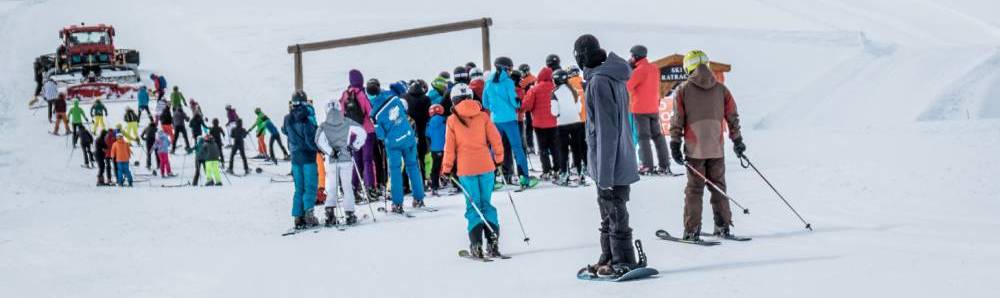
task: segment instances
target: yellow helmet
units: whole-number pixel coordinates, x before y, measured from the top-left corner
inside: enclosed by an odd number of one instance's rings
[[[684,68],[687,73],[691,73],[699,66],[703,64],[708,64],[709,60],[708,56],[703,51],[695,49],[690,51],[684,56],[683,63]]]

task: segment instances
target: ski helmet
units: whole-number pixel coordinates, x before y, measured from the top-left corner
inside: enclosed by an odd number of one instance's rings
[[[381,91],[381,86],[379,80],[376,78],[372,78],[367,81],[365,88],[366,93],[370,95],[376,95],[380,93]]]
[[[447,86],[447,82],[445,78],[439,77],[432,81],[431,86],[440,93],[444,92]]]
[[[297,90],[294,94],[293,92],[292,100],[292,104],[294,105],[298,105],[302,104],[307,101],[307,97],[306,93],[302,90]]]
[[[703,51],[695,49],[688,52],[684,57],[683,64],[685,71],[689,74],[693,73],[695,69],[701,65],[709,63],[709,59],[707,55]]]
[[[647,49],[645,46],[641,45],[634,45],[630,50],[630,52],[632,56],[635,60],[638,60],[647,57]]]
[[[567,69],[567,71],[569,75],[569,77],[575,77],[580,75],[580,68],[575,65],[570,65]]]
[[[560,68],[560,63],[561,61],[559,56],[555,54],[549,54],[546,58],[546,66],[553,69],[557,69]]]
[[[514,64],[512,60],[508,57],[504,56],[499,56],[501,57],[496,58],[494,62],[494,65],[498,68],[502,68],[508,70],[512,69]]]
[[[530,66],[527,64],[521,64],[518,66],[518,70],[523,74],[530,73]]]
[[[434,104],[432,105],[431,105],[428,111],[428,116],[443,115],[444,113],[444,109],[442,105],[438,104]]]
[[[473,62],[470,61],[465,64],[465,68],[469,70],[470,70],[477,67],[477,65]]]
[[[564,84],[568,81],[569,77],[569,73],[565,70],[559,69],[560,70],[556,70],[553,74],[553,80],[556,85],[560,85]]]
[[[407,93],[416,95],[417,94],[423,94],[426,92],[425,87],[426,83],[422,84],[421,85],[421,81],[415,80],[411,80],[408,87],[407,88]]]
[[[520,71],[515,69],[510,72],[510,78],[515,82],[515,86],[519,85],[521,80],[523,79],[523,73]]]
[[[474,94],[471,88],[467,85],[463,83],[458,83],[451,88],[451,100],[455,106],[463,100],[469,99],[473,98]]]
[[[449,72],[445,71],[441,71],[438,76],[446,80],[451,78],[451,76]]]
[[[472,80],[481,79],[483,78],[483,71],[477,67],[476,68],[472,68],[469,73],[469,75]]]
[[[454,77],[455,82],[466,83],[470,81],[468,70],[463,66],[459,66],[454,69],[452,76]]]
[[[254,113],[257,114],[261,114],[262,112],[261,108],[257,107],[256,109],[255,107]]]

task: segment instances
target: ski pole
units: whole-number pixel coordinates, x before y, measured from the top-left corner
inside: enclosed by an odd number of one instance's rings
[[[469,203],[473,208],[483,222],[486,227],[492,234],[496,235],[496,233],[492,227],[486,219],[484,215],[478,207],[472,200],[471,196],[463,186],[453,177],[449,177],[450,180],[458,186],[458,188],[462,190]]]
[[[524,228],[523,223],[519,215],[519,213],[513,200],[512,197],[510,190],[507,190],[508,197],[510,201],[521,230],[524,237],[523,241],[527,244],[530,244],[530,239],[526,234],[526,232]],[[500,169],[499,169],[501,176],[503,176],[503,172],[502,168]]]
[[[365,185],[363,177],[360,172],[357,166],[353,159],[353,151],[352,154],[352,159],[351,161],[354,171],[357,176],[359,181],[359,186],[361,184],[362,190],[366,197],[365,201],[366,201],[370,211],[373,221],[373,223],[378,221],[375,218],[374,211],[371,202],[368,197],[369,193]],[[342,181],[341,183],[346,183]],[[349,183],[351,182],[346,182]]]
[[[744,207],[731,197],[723,190],[704,176],[704,175],[688,163],[684,162],[685,166],[691,171],[701,178],[714,189],[719,192],[730,201],[743,210],[743,214],[749,214],[749,209]]]
[[[762,179],[776,194],[784,203],[798,218],[801,222],[805,224],[805,228],[812,231],[811,224],[804,219],[790,204],[776,188],[772,184],[753,164],[745,154],[741,154],[737,157],[740,159],[740,163],[743,168],[752,168]],[[746,164],[743,164],[745,160]]]
[[[220,167],[219,171],[222,172],[222,173],[224,177],[231,186],[232,184],[228,176],[228,175],[225,170],[222,169],[222,165],[220,163]]]

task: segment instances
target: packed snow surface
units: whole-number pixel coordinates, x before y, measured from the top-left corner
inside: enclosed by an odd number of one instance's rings
[[[0,1],[0,292],[0,297],[657,297],[992,297],[1000,288],[995,281],[1000,258],[999,182],[1000,98],[1000,2],[983,0],[934,1],[792,0],[722,1],[507,1],[477,4],[466,1],[90,1]],[[456,251],[467,246],[461,196],[427,199],[440,213],[415,212],[413,220],[376,213],[375,219],[341,233],[333,229],[280,238],[290,225],[291,183],[268,183],[269,176],[229,177],[220,188],[160,188],[190,179],[194,160],[177,154],[170,159],[183,178],[153,179],[130,189],[94,188],[96,170],[81,169],[80,150],[71,150],[67,138],[53,136],[43,111],[26,109],[33,88],[31,59],[54,50],[60,27],[81,22],[115,25],[118,46],[141,50],[144,73],[158,72],[200,102],[209,117],[224,118],[223,106],[230,103],[248,120],[256,106],[280,120],[292,90],[292,57],[284,51],[287,45],[482,17],[493,17],[492,52],[539,69],[548,53],[560,54],[566,66],[572,62],[572,42],[582,33],[596,34],[604,48],[625,56],[632,44],[646,44],[652,58],[702,48],[712,59],[734,65],[727,77],[742,116],[748,155],[816,229],[809,233],[753,171],[741,168],[731,152],[727,157],[728,192],[751,212],[745,216],[734,209],[735,232],[755,240],[706,248],[661,241],[652,236],[658,228],[680,233],[685,177],[648,177],[634,185],[629,205],[635,238],[643,241],[650,265],[662,270],[658,278],[620,284],[577,281],[573,274],[598,258],[598,212],[594,187],[566,189],[543,183],[540,189],[511,194],[532,242],[524,244],[507,192],[494,193],[502,227],[502,249],[514,258],[485,265],[456,257]],[[305,54],[305,90],[320,103],[339,95],[352,68],[383,81],[432,77],[467,61],[481,62],[477,30]],[[110,104],[109,124],[118,122],[127,103]],[[265,168],[272,173],[287,173],[285,165]],[[711,210],[705,204],[705,225],[710,226]]]

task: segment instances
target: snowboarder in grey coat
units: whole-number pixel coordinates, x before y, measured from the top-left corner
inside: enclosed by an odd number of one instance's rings
[[[629,124],[629,101],[626,83],[632,73],[628,62],[613,53],[608,54],[601,48],[596,37],[587,34],[579,37],[574,46],[574,53],[577,64],[583,69],[587,82],[585,91],[587,120],[586,124],[589,173],[596,182],[601,219],[600,238],[602,252],[597,264],[588,268],[600,276],[618,276],[645,264],[637,264],[632,241],[632,230],[629,226],[629,214],[625,203],[629,200],[630,184],[639,181],[638,169],[635,150],[631,140]]]

